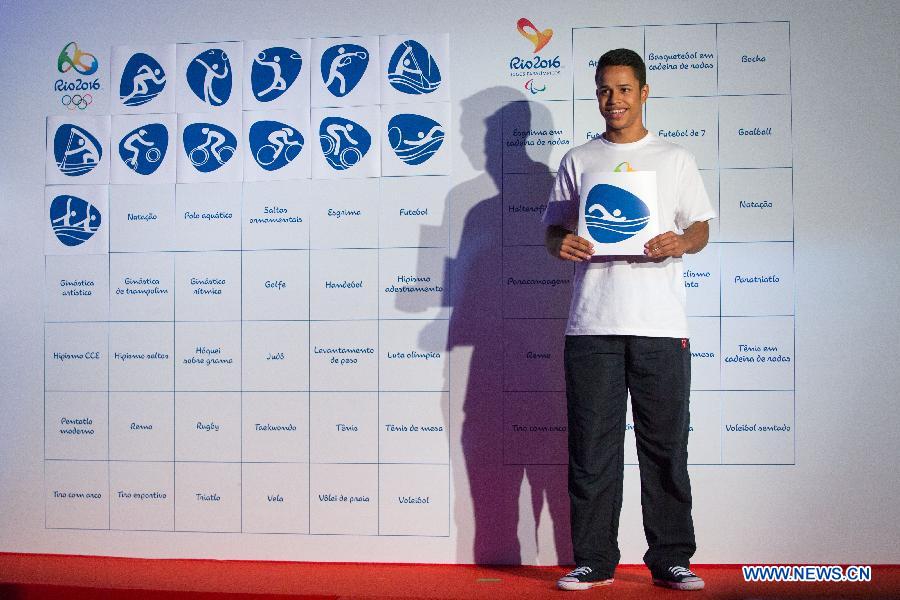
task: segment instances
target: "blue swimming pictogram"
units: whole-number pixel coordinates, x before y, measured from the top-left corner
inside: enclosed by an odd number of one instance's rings
[[[261,102],[270,102],[281,96],[296,80],[302,68],[302,58],[298,51],[284,47],[272,47],[260,51],[255,58],[251,70],[251,87],[255,98]]]
[[[422,44],[414,40],[406,40],[399,45],[392,54],[388,67],[388,80],[393,87],[403,93],[415,95],[427,94],[433,92],[439,87],[442,80],[440,70],[435,60]]]
[[[585,202],[585,220],[589,234],[597,243],[616,243],[632,237],[646,226],[650,218],[648,207],[640,198],[628,191],[619,187],[607,184],[598,184],[591,188]]]
[[[440,123],[430,118],[416,114],[400,113],[391,118],[388,125],[388,139],[392,148],[398,157],[404,162],[411,165],[418,165],[426,161],[433,156],[441,146],[444,139],[444,131]]]
[[[166,153],[168,145],[168,131],[163,123],[149,123],[135,129],[124,136],[119,143],[119,154],[123,162],[131,169],[141,175],[149,175],[153,173],[159,168]]]
[[[337,117],[326,117],[321,123],[319,128],[320,142],[324,155],[329,165],[336,170],[345,170],[357,164],[366,154],[371,146],[371,136],[362,126],[348,119]]]
[[[227,102],[232,92],[232,73],[229,58],[223,49],[214,48],[198,54],[187,67],[186,76],[190,88],[199,99],[212,106],[221,106]]]
[[[237,140],[234,134],[223,127],[210,123],[193,123],[184,128],[183,137],[185,151],[193,166],[202,173],[209,173],[221,167],[233,157],[237,144]]]
[[[57,239],[63,244],[71,247],[80,245],[92,237],[100,227],[102,220],[100,211],[88,201],[73,195],[59,195],[52,200],[50,208],[50,222]]]
[[[327,49],[323,54],[321,60],[321,75],[325,86],[335,97],[343,97],[350,93],[363,77],[369,62],[369,53],[364,47],[354,44],[338,44]]]
[[[250,127],[249,138],[250,149],[255,160],[260,167],[268,171],[275,171],[287,165],[299,155],[303,147],[304,141],[303,137],[297,129],[282,122],[267,120],[254,122]]]
[[[137,106],[142,105],[152,100],[162,92],[166,84],[166,74],[159,62],[151,56],[145,53],[135,53],[127,62],[123,70],[120,82],[119,93],[122,103],[128,106]]]
[[[98,140],[86,130],[78,126],[70,124],[63,124],[57,130],[54,137],[54,154],[56,163],[62,173],[68,176],[78,176],[86,174],[96,167],[102,156],[102,148]]]

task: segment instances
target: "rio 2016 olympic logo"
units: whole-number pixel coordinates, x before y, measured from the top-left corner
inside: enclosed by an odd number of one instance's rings
[[[67,43],[57,57],[57,68],[59,72],[64,74],[74,70],[84,76],[89,76],[95,73],[99,67],[99,63],[96,57],[92,54],[81,50],[75,41]]]
[[[193,166],[202,173],[207,173],[217,170],[233,157],[237,144],[237,140],[234,134],[225,128],[215,124],[202,122],[188,125],[183,132],[183,142],[185,151]]]
[[[80,176],[90,172],[98,165],[102,156],[102,148],[97,138],[85,129],[72,124],[63,124],[57,130],[54,137],[54,155],[57,166],[65,176]]]
[[[224,105],[229,99],[232,91],[232,73],[229,58],[223,49],[213,48],[198,54],[187,67],[186,76],[189,86],[196,96],[205,103],[215,107]]]
[[[327,162],[334,170],[346,170],[359,163],[371,147],[371,137],[367,130],[357,123],[341,117],[327,117],[321,122],[319,130],[321,147]]]
[[[286,92],[296,80],[301,70],[303,62],[300,53],[290,48],[282,47],[270,47],[259,52],[255,58],[251,70],[251,86],[254,97],[261,102],[269,102],[278,98]]]
[[[66,246],[72,247],[77,246],[85,242],[95,234],[101,225],[102,219],[100,211],[89,202],[76,196],[68,195],[58,195],[52,201],[50,207],[50,224],[58,240]]]
[[[407,164],[415,166],[423,163],[432,157],[442,145],[444,138],[444,131],[440,123],[428,117],[416,114],[398,114],[390,119],[388,126],[388,138],[391,146],[398,158]]]
[[[99,62],[94,54],[81,50],[76,42],[71,41],[64,46],[57,57],[57,71],[65,77],[57,79],[54,84],[54,92],[64,92],[60,99],[63,105],[68,109],[72,110],[76,109],[84,110],[93,102],[93,95],[85,92],[96,92],[100,90],[101,86],[99,78],[87,79],[99,70]]]
[[[63,95],[60,100],[62,105],[66,107],[69,110],[85,110],[93,101],[93,96],[88,93],[86,94],[75,94],[71,95],[67,94]]]
[[[155,172],[163,162],[168,146],[168,130],[163,123],[149,123],[135,129],[124,136],[119,144],[119,154],[123,162],[136,173],[142,175],[149,175]]]
[[[252,123],[249,133],[249,143],[252,154],[257,164],[266,171],[273,171],[283,168],[295,159],[301,152],[304,142],[304,138],[296,128],[281,122],[268,120],[263,120]]]
[[[436,90],[441,82],[441,75],[439,67],[433,57],[422,44],[414,40],[406,40],[399,45],[392,54],[388,67],[388,80],[392,87],[403,93],[414,95],[428,94]]]
[[[119,91],[120,100],[125,105],[131,107],[143,105],[151,101],[162,92],[166,84],[166,74],[161,64],[153,57],[145,53],[135,53],[127,62],[123,70],[120,82]]]
[[[369,62],[369,53],[364,47],[354,44],[338,44],[327,49],[322,55],[320,67],[322,80],[327,90],[336,97],[343,97],[350,93],[360,81],[365,73]]]

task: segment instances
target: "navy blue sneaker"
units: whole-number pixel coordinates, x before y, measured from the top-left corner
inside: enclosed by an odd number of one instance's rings
[[[705,582],[688,568],[680,566],[671,566],[666,570],[653,573],[653,583],[656,585],[684,591],[695,590],[700,590],[704,588]]]
[[[613,583],[613,578],[608,578],[603,576],[598,572],[587,566],[582,566],[576,568],[564,576],[557,580],[557,587],[562,590],[573,591],[589,589],[593,587],[608,585]]]

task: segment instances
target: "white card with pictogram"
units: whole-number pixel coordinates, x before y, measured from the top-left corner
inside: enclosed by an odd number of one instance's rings
[[[657,177],[655,171],[628,171],[624,172],[601,172],[585,173],[582,178],[583,197],[579,211],[578,235],[594,243],[594,256],[620,256],[643,255],[645,243],[659,233]]]

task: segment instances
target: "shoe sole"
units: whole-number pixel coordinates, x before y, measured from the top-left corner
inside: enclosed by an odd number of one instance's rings
[[[604,586],[612,584],[614,579],[609,579],[592,582],[564,581],[560,580],[557,581],[557,586],[560,590],[571,591],[577,591],[590,589],[594,587]]]
[[[705,585],[704,581],[683,582],[681,583],[657,579],[653,579],[653,584],[662,587],[683,591],[695,591],[704,589]]]

